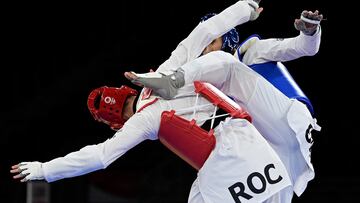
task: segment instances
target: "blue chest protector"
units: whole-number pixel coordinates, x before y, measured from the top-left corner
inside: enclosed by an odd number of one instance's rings
[[[261,75],[266,79],[284,94],[288,97],[296,99],[305,104],[309,110],[312,115],[314,116],[314,110],[310,100],[308,98],[300,88],[288,71],[284,65],[280,62],[265,62],[267,63],[259,64],[255,64],[250,66],[251,68]]]

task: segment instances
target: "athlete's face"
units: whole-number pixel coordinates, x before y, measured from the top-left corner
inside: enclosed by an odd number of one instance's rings
[[[133,107],[136,96],[131,96],[127,98],[124,105],[123,110],[122,117],[124,120],[128,120],[130,117],[134,115],[134,112]]]
[[[214,40],[206,47],[202,53],[202,55],[204,55],[213,51],[216,51],[221,50],[222,44],[222,37],[220,37]]]

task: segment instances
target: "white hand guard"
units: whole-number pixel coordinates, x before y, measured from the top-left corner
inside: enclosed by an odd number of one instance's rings
[[[43,180],[44,178],[43,170],[42,168],[42,164],[43,163],[35,161],[37,162],[22,162],[19,164],[20,174],[23,177],[22,182],[25,182],[31,180]]]
[[[315,12],[308,11],[304,10],[301,14],[301,15],[300,19],[296,19],[294,25],[296,29],[302,32],[307,35],[313,35],[317,30],[320,24],[320,23],[323,19],[323,15],[319,14],[319,11],[316,10]]]
[[[250,6],[251,7],[252,7],[250,18],[250,21],[254,21],[255,20],[259,17],[260,13],[256,10],[259,8],[259,4],[261,0],[245,0]]]

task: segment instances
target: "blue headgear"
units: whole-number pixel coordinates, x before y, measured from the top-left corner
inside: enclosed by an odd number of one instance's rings
[[[222,50],[227,52],[234,53],[236,50],[239,44],[239,35],[235,28],[234,28],[229,31],[222,36],[223,45],[222,43]],[[216,15],[218,15],[215,13],[209,13],[201,18],[201,22],[203,22]]]

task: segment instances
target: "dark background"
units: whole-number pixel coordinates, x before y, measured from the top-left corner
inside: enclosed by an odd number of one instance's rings
[[[179,42],[187,36],[197,24],[201,16],[210,12],[219,12],[237,1],[233,0],[217,1],[156,1],[136,0],[134,1],[120,1],[115,4],[102,5],[85,3],[76,5],[63,3],[41,4],[17,4],[4,6],[4,16],[2,26],[2,50],[1,80],[0,141],[1,145],[0,180],[0,202],[25,202],[26,185],[13,181],[9,172],[10,166],[22,161],[47,161],[79,149],[85,145],[99,143],[112,136],[114,132],[105,125],[94,121],[87,109],[86,103],[88,95],[92,89],[105,85],[110,86],[130,85],[122,76],[124,71],[132,70],[143,72],[160,64],[168,58]],[[242,40],[254,33],[260,34],[263,38],[281,38],[297,36],[298,32],[293,27],[293,20],[298,17],[303,9],[313,10],[319,9],[328,20],[322,22],[323,35],[320,51],[316,56],[302,58],[285,64],[295,79],[313,103],[322,132],[314,134],[313,161],[317,176],[309,185],[305,193],[299,198],[295,197],[293,202],[354,202],[359,199],[360,179],[357,166],[359,151],[357,147],[359,139],[355,131],[357,120],[357,87],[355,69],[356,52],[348,50],[352,45],[353,26],[345,25],[352,19],[351,12],[342,13],[325,0],[279,1],[263,0],[262,5],[265,9],[259,20],[237,27]],[[186,202],[192,182],[196,176],[196,171],[170,152],[157,141],[146,141],[131,150],[105,170],[74,178],[51,183],[51,202],[96,202],[92,195],[102,192],[107,196],[104,200],[124,198],[128,202]]]

